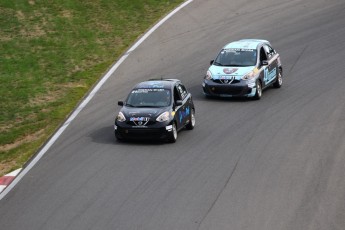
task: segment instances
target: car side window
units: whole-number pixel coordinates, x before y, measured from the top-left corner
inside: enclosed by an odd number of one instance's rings
[[[186,87],[185,87],[181,84],[177,84],[175,87],[178,94],[180,98],[180,100],[183,100],[187,97],[188,93],[186,89]]]
[[[274,49],[268,45],[265,45],[263,46],[268,58],[269,61],[275,53]]]
[[[176,100],[181,100],[182,99],[178,89],[176,85],[174,88],[174,102],[178,101]]]
[[[265,51],[264,47],[261,47],[260,52],[260,62],[261,64],[263,60],[264,61],[268,60],[267,57],[266,51]]]
[[[178,84],[176,87],[179,93],[182,100],[185,99],[185,98],[187,95],[188,94],[186,89],[182,84]]]

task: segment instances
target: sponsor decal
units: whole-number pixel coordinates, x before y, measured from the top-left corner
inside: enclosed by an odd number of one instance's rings
[[[147,117],[132,117],[131,116],[130,121],[146,121],[150,119]]]
[[[223,71],[225,74],[231,74],[237,71],[239,69],[237,68],[224,68]]]
[[[225,50],[230,52],[233,51],[251,52],[257,51],[253,49],[238,48],[230,48]]]
[[[137,126],[145,126],[149,121],[149,117],[130,117],[130,121],[131,121]]]
[[[157,92],[161,92],[165,90],[164,89],[158,88],[153,89],[149,88],[142,88],[138,89],[134,90],[133,89],[132,94],[141,93]]]
[[[225,84],[230,84],[235,80],[235,76],[221,76],[220,79],[221,82]]]

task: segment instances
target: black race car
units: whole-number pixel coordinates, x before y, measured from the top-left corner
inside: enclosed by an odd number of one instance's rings
[[[177,132],[184,128],[191,130],[195,125],[195,109],[191,94],[187,90],[180,80],[176,79],[165,79],[163,80],[150,80],[137,84],[132,90],[125,101],[119,101],[118,105],[123,106],[115,119],[114,132],[117,140],[138,139],[155,139],[166,140],[169,142],[175,142],[177,138]]]

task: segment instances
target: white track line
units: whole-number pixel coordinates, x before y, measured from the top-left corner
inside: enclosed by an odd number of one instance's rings
[[[11,191],[11,190],[25,175],[42,157],[58,138],[68,126],[76,117],[79,113],[88,103],[108,79],[116,70],[130,54],[133,51],[148,37],[158,28],[166,21],[176,13],[194,0],[187,0],[182,4],[170,13],[155,25],[145,34],[125,53],[111,68],[102,78],[98,83],[88,95],[82,103],[78,106],[67,120],[58,130],[52,137],[39,152],[34,159],[33,158],[30,162],[20,173],[13,181],[0,195],[0,200],[5,197],[5,195]]]

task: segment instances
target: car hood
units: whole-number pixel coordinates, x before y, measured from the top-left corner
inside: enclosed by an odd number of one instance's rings
[[[128,107],[124,106],[121,110],[122,113],[128,118],[133,118],[148,117],[154,119],[160,115],[162,113],[168,110],[168,107],[149,108],[145,107],[141,108],[135,107]]]
[[[212,74],[212,78],[217,80],[228,76],[234,76],[236,80],[240,80],[243,76],[252,71],[256,68],[255,66],[237,67],[233,67],[217,66],[213,65],[211,66],[210,66],[209,70]]]

